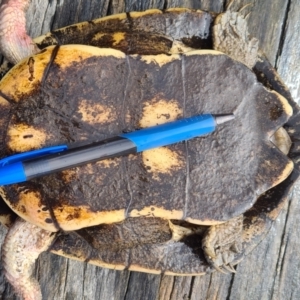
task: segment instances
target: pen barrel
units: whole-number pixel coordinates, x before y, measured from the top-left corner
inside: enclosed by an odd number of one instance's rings
[[[138,152],[154,148],[168,145],[193,138],[199,136],[207,135],[212,132],[216,129],[216,122],[214,116],[210,114],[205,114],[167,123],[153,127],[143,129],[133,132],[120,135],[125,138],[130,139],[136,146]]]
[[[136,147],[134,143],[127,139],[120,137],[115,137],[100,142],[64,151],[63,152],[41,157],[41,158],[24,161],[23,166],[27,180],[52,173],[61,171],[70,168],[97,161],[106,159],[112,157],[127,155],[132,153],[136,153]]]

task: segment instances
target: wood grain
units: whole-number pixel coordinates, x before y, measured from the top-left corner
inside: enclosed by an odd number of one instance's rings
[[[41,283],[44,299],[112,299],[118,300],[153,299],[173,300],[182,299],[186,300],[213,299],[300,299],[300,227],[300,205],[298,200],[300,195],[299,183],[291,195],[291,200],[286,206],[278,219],[267,236],[253,252],[244,259],[237,268],[237,273],[233,275],[226,275],[217,273],[201,277],[183,277],[163,276],[124,271],[122,272],[104,269],[69,260],[47,253],[42,254],[36,266],[36,276]],[[291,90],[294,98],[299,102],[300,98],[300,34],[300,23],[299,19],[300,9],[300,0],[269,0],[261,1],[255,0],[251,8],[247,8],[244,12],[250,12],[249,25],[251,34],[259,38],[261,47],[272,63],[276,65],[280,74]],[[142,10],[150,8],[165,8],[178,6],[207,9],[219,12],[225,7],[222,0],[125,0],[82,0],[32,0],[31,6],[27,14],[28,27],[32,36],[37,36],[50,30],[74,23],[124,11]],[[16,299],[11,288],[6,282],[0,268],[0,299]],[[251,1],[247,0],[235,0],[233,8],[239,8]],[[0,228],[0,243],[2,243],[6,229]]]

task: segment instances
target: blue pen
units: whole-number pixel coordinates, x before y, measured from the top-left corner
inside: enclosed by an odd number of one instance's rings
[[[23,182],[41,176],[57,172],[84,164],[109,158],[132,154],[158,147],[169,145],[175,143],[211,133],[216,129],[217,125],[228,121],[234,118],[233,114],[216,115],[204,114],[205,115],[196,116],[179,120],[148,128],[143,129],[129,133],[125,133],[115,137],[83,146],[74,148],[70,148],[66,145],[55,146],[13,155],[0,160],[0,185],[5,185]]]

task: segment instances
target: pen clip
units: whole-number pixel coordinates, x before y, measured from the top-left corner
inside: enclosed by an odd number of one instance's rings
[[[6,157],[0,160],[0,167],[2,167],[9,164],[21,161],[24,161],[29,159],[38,157],[63,151],[69,148],[68,147],[67,145],[57,145],[59,146],[54,146],[35,150],[17,154]]]

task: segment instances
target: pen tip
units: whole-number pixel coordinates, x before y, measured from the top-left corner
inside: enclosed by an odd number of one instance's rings
[[[234,119],[235,118],[234,114],[217,114],[219,115],[214,115],[217,125],[221,124]]]

